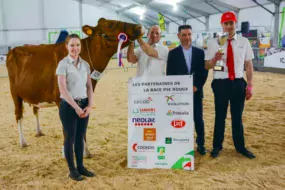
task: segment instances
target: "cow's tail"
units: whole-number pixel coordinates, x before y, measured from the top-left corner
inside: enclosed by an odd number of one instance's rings
[[[15,77],[15,73],[17,69],[18,65],[17,67],[17,60],[16,55],[15,48],[14,48],[10,50],[7,55],[6,63],[6,67],[7,69],[10,82],[10,83],[14,83]]]

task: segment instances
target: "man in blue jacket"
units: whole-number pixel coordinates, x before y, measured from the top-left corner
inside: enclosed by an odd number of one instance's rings
[[[205,69],[205,64],[204,59],[205,55],[203,50],[196,47],[192,46],[192,29],[190,25],[181,25],[178,29],[178,37],[180,41],[181,45],[170,51],[168,55],[167,65],[166,72],[167,75],[193,75],[194,107],[194,118],[195,128],[197,135],[196,142],[198,146],[197,150],[201,155],[205,155],[207,151],[204,146],[205,138],[203,115],[203,87],[207,79],[208,75],[208,70]]]

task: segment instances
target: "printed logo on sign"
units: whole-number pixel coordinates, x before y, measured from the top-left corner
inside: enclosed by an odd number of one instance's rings
[[[189,143],[190,141],[190,139],[188,138],[173,138],[173,143]]]
[[[184,170],[190,170],[191,168],[191,164],[192,166],[191,161],[186,161],[182,163],[182,166]]]
[[[153,125],[155,122],[155,118],[132,118],[132,122],[133,122],[135,126],[153,126]]]
[[[144,128],[144,141],[156,141],[156,128]]]
[[[186,124],[187,123],[183,120],[173,120],[171,123],[171,125],[175,128],[183,128]]]
[[[175,95],[170,95],[172,96],[165,96],[166,98],[166,102],[169,103],[169,101],[173,101],[174,102],[173,96]]]
[[[169,111],[165,114],[169,116],[178,115],[189,115],[189,112],[185,111],[177,111],[167,110]]]
[[[159,160],[164,160],[165,158],[165,147],[157,147],[158,159]]]
[[[165,140],[165,144],[180,143],[189,143],[190,141],[190,139],[188,138],[178,138],[172,137],[174,138],[170,137],[166,137]]]
[[[189,143],[190,141],[190,139],[188,138],[172,138],[173,143]]]
[[[134,104],[149,104],[153,101],[151,97],[149,97],[146,99],[134,100]]]
[[[147,116],[154,116],[156,111],[155,108],[139,108],[141,109],[136,108],[134,110],[133,108],[133,113],[134,115]]]
[[[145,156],[132,156],[132,164],[143,164],[147,163],[147,157]]]
[[[158,166],[168,166],[168,163],[157,163],[156,161],[155,165]]]
[[[134,152],[154,152],[155,151],[155,147],[153,146],[139,145],[136,143],[134,144],[133,144],[132,148]]]
[[[170,106],[186,106],[191,105],[189,103],[185,102],[175,102],[174,97],[174,95],[170,95],[172,96],[165,96],[166,100],[166,103]]]
[[[172,144],[172,138],[170,137],[166,137],[165,140],[165,144]]]

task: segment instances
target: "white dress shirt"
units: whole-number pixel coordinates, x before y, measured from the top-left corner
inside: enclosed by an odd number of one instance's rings
[[[165,75],[165,68],[167,60],[168,54],[168,48],[159,44],[155,44],[151,46],[154,47],[158,53],[158,58],[154,58],[149,56],[143,52],[143,50],[139,47],[140,48],[134,50],[134,55],[138,58],[137,67],[136,77],[143,76],[161,76]]]
[[[231,42],[232,47],[234,56],[234,62],[235,78],[243,78],[244,74],[244,62],[247,61],[252,60],[254,57],[253,51],[247,38],[243,37],[239,35],[235,34]],[[213,74],[214,79],[227,79],[228,77],[228,68],[226,64],[227,56],[227,50],[228,42],[226,42],[223,47],[223,50],[224,54],[222,57],[222,59],[224,63],[224,71],[214,71],[214,76]],[[217,42],[217,39],[213,39],[208,42],[208,47],[206,51],[205,52],[205,60],[207,61],[212,59],[215,55],[219,48],[219,46]]]

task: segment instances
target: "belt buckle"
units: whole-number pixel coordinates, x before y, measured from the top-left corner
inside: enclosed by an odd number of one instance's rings
[[[80,107],[82,105],[81,102],[82,104],[81,100],[76,100],[79,102],[77,102]]]

